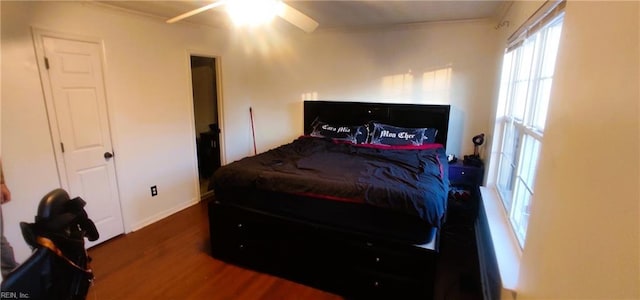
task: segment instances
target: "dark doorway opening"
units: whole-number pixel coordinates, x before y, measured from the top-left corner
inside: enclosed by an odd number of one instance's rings
[[[191,70],[194,107],[195,132],[197,147],[197,155],[201,198],[205,198],[212,193],[209,186],[210,180],[213,172],[221,166],[220,137],[220,129],[218,119],[218,93],[216,63],[216,58],[211,57],[195,56],[191,55]]]

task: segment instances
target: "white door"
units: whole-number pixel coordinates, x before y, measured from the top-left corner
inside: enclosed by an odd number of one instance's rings
[[[60,148],[56,152],[62,155],[62,160],[58,160],[61,179],[62,184],[72,198],[79,196],[87,202],[85,209],[96,225],[101,239],[87,245],[92,246],[123,233],[124,229],[118,194],[110,130],[107,111],[102,65],[102,49],[100,43],[42,36],[42,42],[45,58],[45,72],[49,82],[52,107],[48,107],[50,118],[54,116],[57,128],[52,127],[52,134],[60,134],[54,141],[60,140]]]

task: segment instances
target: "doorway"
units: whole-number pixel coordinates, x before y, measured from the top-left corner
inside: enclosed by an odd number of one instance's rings
[[[200,187],[200,193],[201,199],[210,196],[213,192],[210,187],[210,182],[212,174],[221,166],[220,135],[220,130],[218,114],[219,110],[217,75],[217,63],[216,58],[210,57],[190,55],[194,114],[196,143],[197,147],[198,170]]]

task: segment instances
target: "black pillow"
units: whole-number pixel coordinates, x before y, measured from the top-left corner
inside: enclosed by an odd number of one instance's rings
[[[434,143],[437,133],[437,129],[433,128],[409,128],[399,127],[375,122],[371,122],[371,127],[372,131],[370,144],[393,146],[402,146],[406,145],[421,146],[419,145]]]
[[[350,142],[356,144],[364,143],[367,141],[368,131],[366,126],[335,125],[327,123],[320,121],[316,121],[312,126],[312,131],[310,135],[316,137],[329,138],[335,140],[345,141]]]

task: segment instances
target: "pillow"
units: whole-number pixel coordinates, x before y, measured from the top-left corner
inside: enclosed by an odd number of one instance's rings
[[[320,121],[316,121],[312,126],[312,131],[310,135],[314,137],[330,138],[330,139],[350,142],[356,144],[364,143],[367,141],[368,131],[366,126],[354,126],[336,125],[330,124]]]
[[[371,144],[391,146],[408,146],[406,145],[419,146],[425,144],[435,143],[435,138],[437,133],[437,129],[431,128],[406,128],[393,126],[376,122],[372,122]]]

